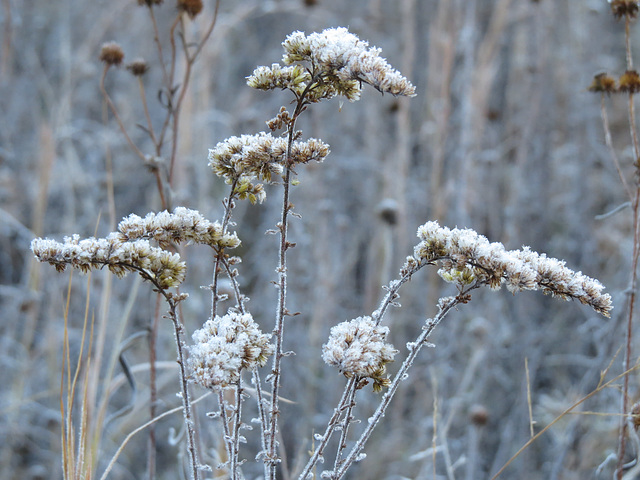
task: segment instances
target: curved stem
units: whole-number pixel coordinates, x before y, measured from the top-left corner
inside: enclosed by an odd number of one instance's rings
[[[228,266],[224,261],[224,250],[221,249],[216,256],[211,287],[212,295],[211,314],[211,318],[214,319],[217,313],[218,293],[218,281],[220,270],[220,266],[224,265],[229,275],[230,271]],[[240,179],[234,179],[229,196],[223,203],[225,212],[222,225],[223,233],[226,233],[231,217],[232,210],[234,207],[234,202],[233,200],[237,184]],[[236,297],[243,313],[244,313],[244,307],[240,301],[239,291],[238,289],[237,282],[230,274],[229,277],[233,283],[236,294]]]
[[[357,460],[370,436],[377,425],[383,417],[387,408],[394,396],[401,382],[407,378],[407,373],[421,349],[426,345],[429,337],[435,328],[449,312],[452,308],[465,301],[465,295],[471,290],[480,286],[476,284],[463,291],[457,296],[441,300],[438,313],[434,318],[427,321],[421,333],[413,344],[411,345],[409,354],[394,377],[388,389],[383,396],[381,401],[373,415],[368,419],[367,426],[354,446],[338,470],[334,470],[330,478],[334,480],[337,480],[343,477],[350,466]]]

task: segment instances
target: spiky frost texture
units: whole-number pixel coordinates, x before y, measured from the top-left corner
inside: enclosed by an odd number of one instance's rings
[[[192,337],[195,344],[189,348],[190,354],[188,364],[195,382],[206,388],[226,387],[237,382],[243,369],[251,369],[264,366],[269,356],[273,354],[274,349],[273,345],[269,343],[270,335],[263,334],[249,313],[243,314],[230,311],[226,315],[208,320],[201,329],[195,331]]]
[[[565,262],[533,251],[526,246],[519,250],[507,251],[502,243],[490,243],[487,238],[470,229],[451,229],[439,226],[438,222],[428,222],[418,228],[418,236],[422,241],[414,248],[414,258],[410,257],[402,269],[406,270],[416,262],[438,263],[441,267],[438,273],[444,280],[463,286],[478,282],[489,285],[493,289],[499,289],[504,282],[510,292],[515,293],[524,290],[541,290],[546,294],[566,300],[575,299],[591,307],[597,312],[609,318],[612,307],[611,295],[603,293],[604,286],[597,280],[567,268]]]
[[[64,238],[62,243],[46,238],[35,238],[31,244],[31,249],[38,260],[53,265],[60,273],[69,265],[85,273],[93,269],[99,269],[107,266],[111,272],[120,277],[124,276],[127,272],[138,272],[142,271],[157,283],[161,289],[176,287],[183,282],[186,269],[185,263],[180,260],[180,256],[157,247],[151,246],[148,240],[138,240],[131,242],[122,242],[118,234],[112,234],[106,238],[94,238],[80,239],[79,234]]]
[[[346,377],[356,376],[362,378],[370,378],[374,380],[373,390],[378,391],[389,384],[389,380],[386,374],[386,364],[392,362],[395,355],[398,351],[390,344],[385,341],[389,331],[388,327],[377,325],[369,316],[363,316],[337,325],[331,328],[329,340],[322,348],[323,352],[322,357],[326,364],[337,367]]]
[[[360,98],[361,84],[366,83],[383,93],[406,96],[415,96],[415,87],[398,71],[391,67],[385,59],[380,56],[381,49],[373,47],[343,27],[325,29],[320,33],[313,33],[307,36],[304,32],[296,31],[289,35],[282,44],[285,51],[282,61],[288,68],[273,63],[271,67],[262,66],[255,69],[252,75],[247,78],[247,84],[254,88],[265,90],[278,88],[290,90],[299,96],[306,91],[305,101],[315,102],[341,95],[353,102]]]
[[[177,206],[172,214],[165,210],[158,213],[149,213],[143,218],[137,215],[132,214],[122,220],[118,226],[118,229],[124,242],[144,238],[156,240],[162,247],[168,247],[172,242],[179,243],[186,243],[191,242],[208,245],[215,249],[226,248],[234,248],[240,245],[240,241],[235,233],[225,233],[221,225],[217,222],[211,222],[204,218],[198,211]]]

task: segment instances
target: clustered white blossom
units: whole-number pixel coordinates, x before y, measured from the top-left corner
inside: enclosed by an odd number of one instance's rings
[[[374,380],[373,389],[378,391],[383,387],[388,386],[390,382],[386,374],[386,364],[392,362],[395,355],[398,351],[390,344],[385,341],[389,331],[388,327],[375,324],[371,317],[366,316],[343,322],[331,328],[329,340],[322,348],[323,352],[322,357],[326,364],[337,367],[346,377],[356,376],[363,378],[370,378]]]
[[[182,207],[176,207],[173,213],[165,211],[158,213],[149,213],[143,218],[132,214],[122,220],[117,227],[124,241],[128,241],[145,238],[155,240],[162,246],[167,247],[173,242],[177,243],[190,242],[209,245],[215,248],[234,248],[240,245],[240,241],[235,233],[224,232],[222,225],[218,222],[211,222],[203,217],[198,211]]]
[[[177,207],[172,214],[166,211],[158,213],[150,213],[143,218],[133,214],[123,219],[118,227],[118,231],[110,234],[105,238],[94,238],[80,239],[79,234],[64,238],[62,243],[46,238],[37,238],[32,241],[31,248],[37,259],[55,266],[58,271],[63,271],[69,264],[85,273],[92,269],[99,269],[107,266],[110,271],[119,276],[124,276],[127,272],[134,271],[142,274],[152,280],[162,289],[179,286],[184,280],[186,266],[178,254],[165,250],[171,243],[192,242],[206,244],[218,249],[236,247],[241,243],[235,233],[225,233],[220,223],[207,221],[199,212],[182,207]],[[149,240],[157,241],[160,247],[151,246]]]
[[[262,185],[251,183],[256,178],[270,183],[273,175],[280,175],[283,171],[283,165],[287,157],[287,139],[279,137],[275,137],[270,133],[261,132],[254,135],[233,136],[217,144],[214,148],[209,150],[209,165],[217,176],[225,178],[228,184],[237,183],[233,193],[241,199],[248,198],[252,203],[264,201],[265,193]],[[329,153],[329,146],[318,139],[312,138],[305,141],[294,141],[291,147],[289,162],[293,164],[303,164],[312,161],[322,162]]]
[[[123,242],[118,233],[112,233],[106,238],[94,238],[80,239],[79,234],[64,238],[62,243],[46,238],[36,238],[31,243],[31,248],[37,259],[55,266],[57,271],[64,271],[67,265],[80,270],[85,273],[93,269],[99,269],[105,266],[113,273],[120,277],[131,271],[142,272],[155,281],[160,288],[176,287],[183,282],[186,269],[185,263],[181,260],[179,255],[150,245],[149,241],[143,239],[130,242]]]
[[[190,353],[188,364],[194,381],[205,388],[223,388],[236,383],[240,379],[241,369],[251,369],[264,366],[268,358],[274,351],[274,346],[269,343],[270,335],[263,334],[249,313],[242,314],[230,310],[226,315],[207,320],[201,329],[195,331],[192,336],[194,343],[189,349]]]
[[[404,270],[417,262],[438,263],[441,267],[438,273],[445,280],[463,286],[476,282],[487,284],[493,289],[499,289],[503,282],[512,293],[524,290],[541,290],[547,294],[567,300],[574,299],[592,307],[596,312],[608,317],[612,308],[611,295],[602,293],[604,287],[599,281],[565,267],[565,262],[533,251],[528,247],[524,247],[520,250],[506,250],[502,243],[490,243],[487,238],[470,229],[450,229],[432,221],[424,224],[418,230],[418,236],[422,241],[414,248],[414,256],[407,259]]]
[[[381,49],[373,47],[369,48],[368,42],[361,40],[343,27],[325,29],[320,33],[313,33],[307,36],[304,32],[296,31],[289,35],[282,44],[285,51],[282,62],[292,67],[282,67],[275,63],[271,67],[259,66],[247,80],[248,85],[254,88],[265,90],[278,88],[291,90],[298,96],[305,92],[305,99],[311,102],[315,102],[338,95],[342,95],[352,102],[359,99],[362,83],[369,84],[381,92],[396,95],[415,96],[415,88],[400,72],[392,68],[384,58],[380,57]],[[307,69],[300,68],[299,63],[310,65]]]

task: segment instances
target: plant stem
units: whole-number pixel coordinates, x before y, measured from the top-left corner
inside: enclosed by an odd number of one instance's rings
[[[633,217],[633,249],[631,267],[631,277],[628,301],[625,354],[623,370],[628,371],[631,364],[633,324],[636,293],[638,259],[640,252],[640,176],[640,143],[638,139],[635,116],[634,95],[631,90],[628,100],[628,110],[630,133],[634,154],[634,164],[636,168],[636,188],[635,197],[632,203]],[[616,478],[622,480],[624,471],[624,460],[626,449],[627,423],[627,416],[629,412],[629,375],[625,374],[623,380],[622,403],[622,418],[620,428]],[[633,70],[633,59],[631,51],[630,34],[630,18],[626,15],[625,24],[625,39],[627,70]]]
[[[270,377],[272,384],[269,426],[267,435],[268,445],[265,461],[265,479],[276,480],[277,465],[279,462],[277,448],[278,444],[277,440],[279,408],[279,394],[281,370],[281,361],[283,356],[284,324],[284,319],[288,312],[286,306],[287,282],[287,273],[286,252],[292,246],[287,240],[289,212],[293,206],[289,203],[292,167],[292,147],[294,139],[296,119],[304,109],[304,94],[302,94],[297,103],[296,109],[288,126],[288,139],[283,187],[283,202],[281,220],[278,226],[280,233],[280,242],[277,285],[279,293],[275,325],[273,333],[275,337],[275,349],[272,370]]]
[[[341,415],[348,406],[353,396],[358,379],[355,377],[351,377],[345,387],[343,394],[328,423],[319,445],[314,450],[313,454],[299,477],[300,480],[306,480],[319,460],[335,429],[339,423],[338,421]]]
[[[188,448],[192,474],[192,480],[199,480],[198,462],[195,441],[195,435],[194,422],[191,407],[185,363],[183,338],[184,334],[184,328],[180,322],[177,315],[177,303],[172,299],[163,290],[163,293],[170,306],[169,315],[173,323],[176,339],[176,344],[178,359],[178,363],[180,367],[180,374],[181,392],[187,435]]]
[[[390,386],[383,396],[374,414],[368,419],[367,426],[354,446],[338,470],[334,470],[330,478],[333,480],[338,480],[342,478],[350,467],[358,458],[370,436],[377,425],[383,417],[387,408],[394,396],[401,382],[407,378],[407,371],[410,368],[422,347],[426,345],[429,337],[435,328],[449,312],[453,308],[459,304],[465,302],[464,297],[470,290],[480,285],[472,285],[466,290],[462,292],[456,297],[452,297],[440,304],[440,308],[438,313],[434,318],[427,321],[421,333],[410,348],[410,352],[393,379]]]

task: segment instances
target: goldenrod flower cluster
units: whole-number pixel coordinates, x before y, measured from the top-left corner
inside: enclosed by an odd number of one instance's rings
[[[612,308],[611,295],[602,293],[603,286],[599,281],[565,267],[565,262],[533,251],[528,247],[509,251],[500,243],[490,243],[487,238],[470,229],[451,229],[439,226],[437,222],[427,222],[418,229],[418,236],[422,241],[414,248],[414,257],[409,257],[403,270],[418,262],[438,263],[441,267],[438,273],[445,280],[463,287],[477,282],[488,285],[493,289],[499,289],[503,283],[513,293],[525,290],[541,290],[545,293],[565,300],[574,299],[592,307],[596,312],[608,317]]]
[[[188,363],[194,381],[205,388],[227,387],[238,382],[242,369],[251,369],[264,366],[268,358],[274,351],[274,346],[269,343],[270,335],[263,334],[249,313],[242,314],[230,310],[226,315],[208,320],[201,329],[195,331],[192,337],[195,344],[189,348],[190,356]]]
[[[327,344],[323,345],[322,359],[329,365],[337,367],[346,377],[356,376],[362,378],[371,378],[374,382],[373,387],[376,392],[382,388],[388,386],[390,382],[386,374],[386,364],[392,362],[395,355],[398,351],[390,344],[385,341],[389,331],[388,327],[377,325],[369,316],[364,316],[349,321],[343,322],[331,328],[330,337]]]
[[[91,270],[106,267],[113,273],[121,277],[132,271],[140,273],[147,279],[154,281],[158,287],[164,289],[179,286],[183,281],[187,267],[178,254],[166,250],[171,243],[193,242],[209,245],[216,249],[237,247],[241,242],[235,234],[225,233],[219,224],[209,222],[196,211],[179,207],[173,212],[150,213],[144,218],[134,215],[125,218],[119,225],[119,231],[111,233],[105,238],[94,238],[80,239],[79,234],[64,238],[63,243],[47,238],[37,238],[32,241],[31,248],[37,259],[55,266],[56,270],[63,271],[69,265],[85,273]],[[150,240],[156,241],[160,247],[151,246]]]
[[[93,269],[100,269],[106,266],[110,271],[120,277],[124,276],[128,272],[136,272],[143,273],[155,282],[162,289],[176,287],[183,282],[186,269],[185,263],[181,260],[179,255],[151,245],[148,240],[138,240],[124,243],[116,232],[105,238],[94,238],[80,239],[79,234],[64,238],[62,243],[46,238],[35,238],[31,244],[31,249],[39,261],[51,264],[61,273],[69,265],[85,273]]]
[[[304,92],[305,100],[312,103],[342,95],[352,102],[360,99],[361,83],[369,84],[381,92],[405,96],[415,96],[415,88],[400,72],[392,68],[385,59],[380,56],[381,50],[375,47],[369,48],[368,42],[361,40],[347,29],[343,27],[326,29],[320,33],[313,33],[307,36],[304,32],[296,31],[289,35],[282,44],[285,51],[282,61],[287,67],[274,64],[270,67],[262,66],[255,69],[253,73],[247,80],[248,85],[256,89],[269,90],[278,88],[290,90],[300,98]]]
[[[132,214],[122,220],[118,226],[118,230],[122,236],[123,241],[130,241],[143,238],[152,239],[158,242],[160,246],[166,248],[173,243],[196,243],[208,245],[215,249],[232,248],[239,246],[241,242],[235,233],[224,232],[222,225],[218,222],[211,222],[203,217],[198,211],[177,206],[172,214],[167,211],[156,213],[149,213],[143,218]]]
[[[233,136],[217,144],[214,148],[209,150],[209,165],[217,176],[223,177],[228,184],[237,183],[233,193],[241,199],[247,198],[253,203],[262,203],[266,196],[262,185],[252,183],[256,178],[271,183],[273,175],[280,175],[284,169],[283,165],[287,158],[287,139],[279,137],[275,137],[270,133],[261,132],[254,135]],[[329,146],[319,139],[311,138],[305,141],[294,141],[291,146],[290,155],[288,159],[291,165],[305,163],[312,161],[322,162],[329,153]]]

